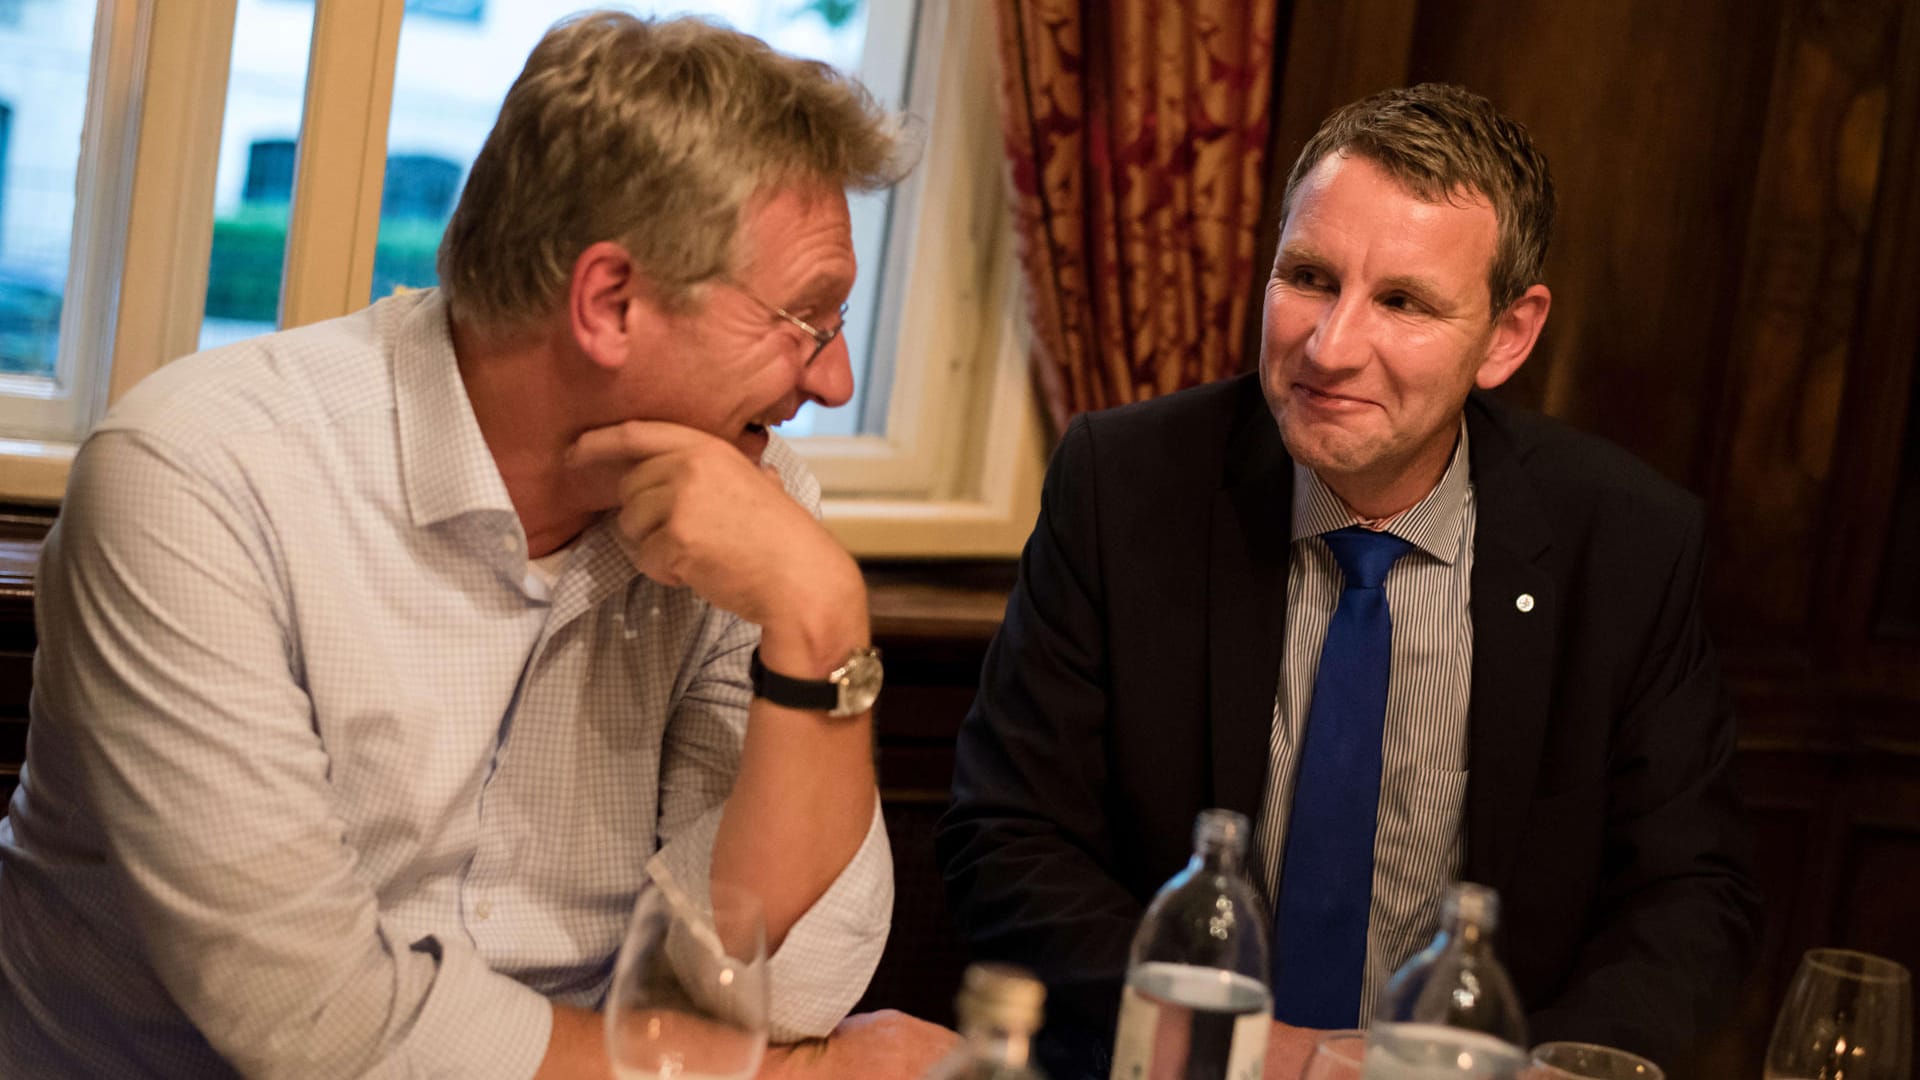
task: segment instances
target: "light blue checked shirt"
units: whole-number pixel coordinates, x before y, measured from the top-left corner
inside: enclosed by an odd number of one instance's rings
[[[749,702],[747,667],[757,628],[638,575],[603,522],[576,541],[552,585],[528,562],[524,535],[464,394],[437,293],[389,298],[354,316],[189,357],[160,371],[127,397],[82,449],[42,563],[28,768],[0,832],[0,1076],[529,1077],[549,1038],[549,1001],[597,1006],[635,897],[651,874],[703,882],[721,805],[737,770]],[[892,900],[891,860],[877,809],[864,846],[771,958],[775,1037],[825,1033],[860,996],[884,946]],[[778,440],[766,452],[793,495],[817,509],[818,486]]]

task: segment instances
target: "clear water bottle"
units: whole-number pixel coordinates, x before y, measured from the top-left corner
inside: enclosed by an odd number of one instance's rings
[[[1030,1040],[1041,1024],[1045,987],[1022,968],[1008,964],[977,963],[967,967],[955,1005],[963,1042],[929,1071],[923,1080],[1045,1080],[1044,1074],[1029,1062]]]
[[[1517,1080],[1526,1068],[1527,1031],[1519,999],[1493,950],[1492,935],[1498,920],[1498,898],[1495,890],[1469,883],[1458,883],[1449,888],[1444,900],[1440,932],[1428,947],[1408,960],[1391,978],[1377,1006],[1369,1032],[1365,1080]]]
[[[1271,1021],[1267,928],[1268,918],[1242,870],[1251,830],[1245,816],[1212,808],[1199,814],[1194,829],[1194,853],[1187,866],[1169,880],[1154,897],[1133,940],[1114,1051],[1112,1080],[1176,1077],[1180,1080],[1260,1080]]]

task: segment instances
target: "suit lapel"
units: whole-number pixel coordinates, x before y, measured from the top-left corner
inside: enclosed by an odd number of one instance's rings
[[[1208,579],[1210,732],[1215,804],[1257,818],[1265,786],[1272,716],[1283,650],[1292,492],[1292,469],[1256,381],[1248,379],[1248,394],[1228,442],[1223,484],[1212,501]]]
[[[1474,635],[1469,714],[1469,778],[1465,816],[1467,832],[1466,878],[1504,890],[1510,882],[1525,808],[1532,797],[1547,726],[1560,618],[1552,577],[1544,559],[1552,541],[1538,500],[1505,431],[1492,420],[1485,404],[1475,399],[1467,408],[1476,518],[1470,609]]]

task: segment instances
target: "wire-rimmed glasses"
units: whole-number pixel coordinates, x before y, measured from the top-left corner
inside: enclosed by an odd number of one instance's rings
[[[724,281],[729,285],[776,317],[799,329],[814,342],[814,347],[805,360],[803,366],[809,366],[838,338],[845,326],[850,305],[844,302],[839,306],[839,322],[830,329],[819,328],[783,307],[768,302],[746,287],[736,282]]]

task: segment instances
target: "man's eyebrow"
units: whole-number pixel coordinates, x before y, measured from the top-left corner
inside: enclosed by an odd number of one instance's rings
[[[1378,282],[1382,291],[1401,291],[1412,295],[1426,302],[1438,305],[1451,303],[1448,294],[1433,279],[1417,274],[1390,275]],[[1276,267],[1291,264],[1307,264],[1324,265],[1326,261],[1319,253],[1306,245],[1295,243],[1281,248],[1274,259]]]
[[[837,275],[823,274],[810,279],[794,293],[789,303],[790,308],[797,312],[808,312],[818,315],[825,314],[828,307],[837,308],[839,304],[833,300],[844,291],[848,283]]]
[[[1382,279],[1381,284],[1382,290],[1398,290],[1413,294],[1419,297],[1434,300],[1444,300],[1447,294],[1433,280],[1417,275],[1395,275]]]

